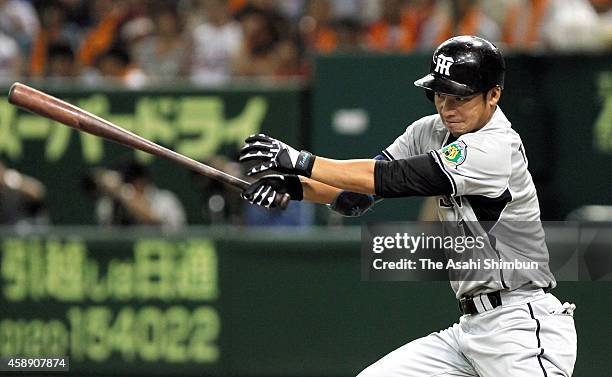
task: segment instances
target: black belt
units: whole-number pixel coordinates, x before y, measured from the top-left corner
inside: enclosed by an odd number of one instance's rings
[[[460,312],[464,314],[472,314],[470,315],[481,313],[495,308],[502,305],[502,303],[500,291],[496,291],[490,293],[474,296],[465,296],[458,300]],[[551,289],[548,287],[542,289],[544,293],[548,293]],[[479,310],[479,307],[484,309]]]
[[[459,305],[460,311],[464,314],[476,314],[481,313],[485,311],[490,310],[502,305],[502,303],[500,291],[499,291],[489,293],[472,297],[468,296],[461,297],[459,300]],[[477,299],[478,302],[484,310],[478,310],[477,306],[475,302]],[[483,302],[488,298],[488,303]]]

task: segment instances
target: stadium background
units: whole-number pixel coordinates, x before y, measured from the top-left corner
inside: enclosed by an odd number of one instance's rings
[[[5,226],[0,232],[0,354],[25,356],[70,355],[72,375],[146,376],[352,376],[386,353],[412,339],[453,324],[459,314],[447,282],[363,282],[360,275],[360,223],[419,219],[422,203],[420,199],[387,200],[360,219],[342,219],[322,206],[296,205],[281,221],[291,226],[259,226],[245,215],[246,209],[234,193],[165,162],[78,133],[10,106],[3,97],[0,101],[0,156],[5,165],[41,181],[46,186],[45,211],[48,223]],[[244,136],[263,131],[321,155],[337,158],[365,158],[378,154],[412,121],[433,111],[433,106],[411,83],[428,70],[431,50],[426,47],[408,51],[361,49],[314,52],[308,59],[308,74],[301,71],[290,77],[234,77],[220,85],[203,85],[182,77],[133,87],[110,76],[92,83],[69,77],[37,77],[24,71],[14,78],[50,92],[152,140],[202,161],[233,161]],[[606,210],[612,205],[610,186],[612,156],[612,55],[609,48],[568,50],[507,48],[507,85],[500,105],[523,139],[541,203],[543,220],[558,222],[547,227],[549,249],[567,247],[577,229],[599,229],[602,244],[612,246]],[[174,233],[147,227],[103,227],[96,225],[94,202],[82,182],[95,168],[112,166],[131,157],[149,166],[156,186],[173,191],[184,205],[188,224]],[[580,344],[575,376],[602,376],[610,373],[610,284],[606,282],[561,282],[554,294],[577,304],[576,321]],[[217,214],[210,205],[213,194],[222,196],[226,207]],[[595,204],[603,216],[578,210]],[[2,93],[7,93],[12,77],[0,85]],[[605,280],[611,271],[600,271],[595,276]],[[256,219],[264,223],[270,220],[260,213]]]

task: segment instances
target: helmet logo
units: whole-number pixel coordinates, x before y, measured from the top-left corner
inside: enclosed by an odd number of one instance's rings
[[[448,57],[440,53],[437,57],[436,66],[434,70],[434,71],[447,76],[450,76],[450,68],[454,62],[454,60],[452,57]]]

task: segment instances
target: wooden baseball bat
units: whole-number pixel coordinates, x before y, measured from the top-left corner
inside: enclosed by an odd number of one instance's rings
[[[185,156],[148,140],[84,110],[41,91],[20,83],[14,83],[9,90],[8,101],[12,104],[33,113],[58,122],[75,129],[136,149],[171,160],[200,174],[227,184],[241,191],[249,187],[248,182]],[[276,200],[275,204],[282,209],[286,208],[290,200],[290,196],[286,194]]]

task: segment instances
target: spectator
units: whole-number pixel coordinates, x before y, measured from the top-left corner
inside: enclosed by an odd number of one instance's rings
[[[63,80],[68,79],[77,79],[79,76],[79,67],[75,58],[75,54],[69,44],[63,43],[57,43],[49,46],[47,54],[48,54],[48,61],[45,73],[46,77]]]
[[[410,51],[416,46],[417,38],[418,18],[419,14],[415,9],[407,8],[405,0],[382,0],[382,8],[381,17],[368,28],[367,37],[368,48],[373,50],[390,52],[393,51]]]
[[[30,2],[22,0],[0,0],[0,30],[14,39],[18,44],[23,56],[27,59],[29,56],[33,41],[39,28],[39,20],[36,11]]]
[[[600,41],[598,34],[598,18],[595,11],[587,0],[517,0],[509,5],[505,13],[506,17],[503,26],[502,41],[513,49],[524,50],[551,50],[555,51],[566,50],[595,49]]]
[[[437,2],[440,0],[408,0],[408,4],[406,12],[408,12],[414,23],[415,34],[418,40],[421,40],[421,36],[425,25],[431,17],[433,17],[437,8]]]
[[[226,3],[230,14],[234,15],[236,14],[244,8],[246,7],[249,2],[249,0],[227,0]]]
[[[593,6],[597,13],[599,17],[599,21],[601,32],[601,43],[604,48],[608,49],[612,48],[612,0],[591,0]]]
[[[66,28],[75,33],[79,39],[83,39],[83,31],[92,25],[92,15],[90,11],[90,8],[92,1],[86,0],[56,0],[63,11],[66,24]],[[46,3],[50,0],[38,0],[39,3]],[[78,45],[72,45],[73,49],[76,51]]]
[[[153,36],[155,30],[154,21],[147,15],[143,14],[132,18],[125,22],[121,25],[115,38],[115,44],[122,43],[131,54],[135,47],[143,41]]]
[[[510,3],[505,13],[505,18],[502,29],[502,42],[514,49],[535,49],[540,43],[542,25],[549,7],[549,0],[525,0],[523,1],[517,1]]]
[[[96,69],[93,71],[89,71],[86,81],[92,84],[99,84],[101,79],[118,84],[123,85],[129,88],[134,89],[141,88],[147,84],[147,78],[143,71],[137,66],[133,64],[129,55],[122,47],[113,47],[98,57],[96,64]]]
[[[233,69],[234,76],[266,76],[270,77],[274,75],[278,67],[278,61],[276,51],[281,35],[274,20],[274,16],[258,8],[251,6],[246,6],[237,16],[241,24],[243,36],[242,45],[239,53],[234,60]]]
[[[241,6],[239,6],[238,2],[235,2],[234,6],[239,8],[235,8],[233,14],[237,16],[241,12],[245,9],[249,7],[257,8],[258,9],[270,13],[275,13],[278,7],[278,4],[276,0],[246,0],[248,1],[243,1]]]
[[[364,44],[362,36],[363,32],[363,28],[359,20],[350,18],[342,18],[337,20],[334,24],[337,42],[336,51],[341,52],[352,52],[364,50]]]
[[[331,0],[331,12],[333,19],[338,20],[345,19],[358,20],[359,22],[363,21],[364,16],[363,15],[365,5],[368,1],[370,2],[373,0]]]
[[[332,12],[332,8],[329,0],[308,0],[306,4],[306,10],[304,15],[299,22],[299,30],[305,42],[307,52],[309,56],[319,53],[329,53],[334,51],[337,47],[338,42],[336,32],[333,26]]]
[[[204,4],[206,15],[208,20],[194,29],[191,37],[192,41],[190,71],[191,81],[196,84],[215,85],[226,83],[231,77],[231,68],[233,59],[238,53],[241,45],[242,35],[240,24],[231,19],[226,2],[222,0],[207,0]]]
[[[62,46],[72,51],[72,48],[78,46],[78,39],[80,35],[76,33],[74,28],[67,27],[65,20],[65,12],[58,2],[50,2],[44,4],[41,10],[41,22],[42,26],[38,31],[36,35],[30,60],[30,76],[35,77],[41,77],[47,75],[48,67],[49,49],[53,46]]]
[[[0,161],[0,225],[27,226],[48,224],[48,219],[44,204],[46,194],[46,190],[43,184],[35,178],[26,175],[12,169],[9,169]]]
[[[279,13],[281,14],[292,23],[297,23],[301,17],[305,4],[305,0],[285,0],[281,1],[278,1],[277,5]]]
[[[287,17],[281,12],[281,3],[284,1],[278,0],[249,0],[247,3],[247,7],[245,7],[235,14],[236,18],[240,18],[242,11],[249,8],[254,8],[259,10],[266,14],[266,17],[270,19],[279,34],[281,39],[287,37],[293,32],[295,28],[289,24]]]
[[[289,16],[291,16],[291,12],[296,10],[301,11],[303,4],[303,0],[251,0],[233,1],[233,0],[229,2],[230,12],[235,18],[240,18],[241,13],[250,8],[255,8],[266,13],[270,17],[271,17],[283,34],[288,31],[287,12],[289,12]]]
[[[17,79],[21,76],[21,63],[22,59],[19,47],[15,40],[5,34],[0,29],[0,84],[9,84]]]
[[[182,36],[182,23],[176,10],[171,8],[166,7],[153,16],[154,20],[155,34],[146,38],[134,46],[134,58],[138,65],[143,71],[146,76],[155,81],[171,80],[183,75],[187,69],[187,47],[186,42]]]
[[[127,2],[115,2],[111,0],[94,0],[91,10],[94,15],[95,25],[87,34],[81,44],[78,56],[80,63],[85,66],[94,66],[99,56],[109,50],[115,44],[119,28],[128,18],[130,9]]]
[[[599,49],[601,40],[599,18],[589,0],[556,0],[550,2],[550,8],[543,23],[541,31],[542,44],[548,50],[565,52],[574,51],[594,50]]]
[[[288,78],[301,78],[308,77],[310,72],[304,58],[303,43],[296,35],[295,37],[285,38],[278,43],[275,50],[277,57],[276,69],[274,74],[277,79]]]
[[[128,226],[137,225],[158,226],[167,231],[177,231],[185,225],[186,219],[184,209],[178,198],[172,192],[158,188],[152,181],[150,173],[147,168],[137,162],[130,162],[121,166],[118,171],[100,170],[94,175],[94,183],[102,196],[98,200],[96,204],[96,219],[101,225],[112,226]]]
[[[474,35],[479,36],[491,41],[500,41],[500,30],[496,23],[483,12],[478,3],[478,0],[450,0],[446,1],[438,0],[434,14],[425,22],[420,38],[420,47],[428,49],[433,48],[454,35]]]
[[[417,48],[431,48],[452,35],[459,34],[479,35],[518,50],[565,51],[595,50],[612,46],[612,1],[608,0],[375,0],[100,0],[0,0],[0,81],[9,82],[28,74],[33,78],[49,76],[74,77],[85,71],[86,82],[97,83],[100,77],[112,77],[133,87],[142,87],[147,76],[150,80],[188,76],[194,84],[215,85],[227,83],[233,76],[308,77],[313,56],[320,53],[361,51],[365,48],[381,52],[412,51]],[[78,64],[64,64],[75,53]],[[117,51],[117,46],[128,54],[127,62]],[[50,67],[51,51],[55,60],[54,67]],[[40,28],[35,9],[40,13]],[[233,11],[239,22],[232,19]]]

